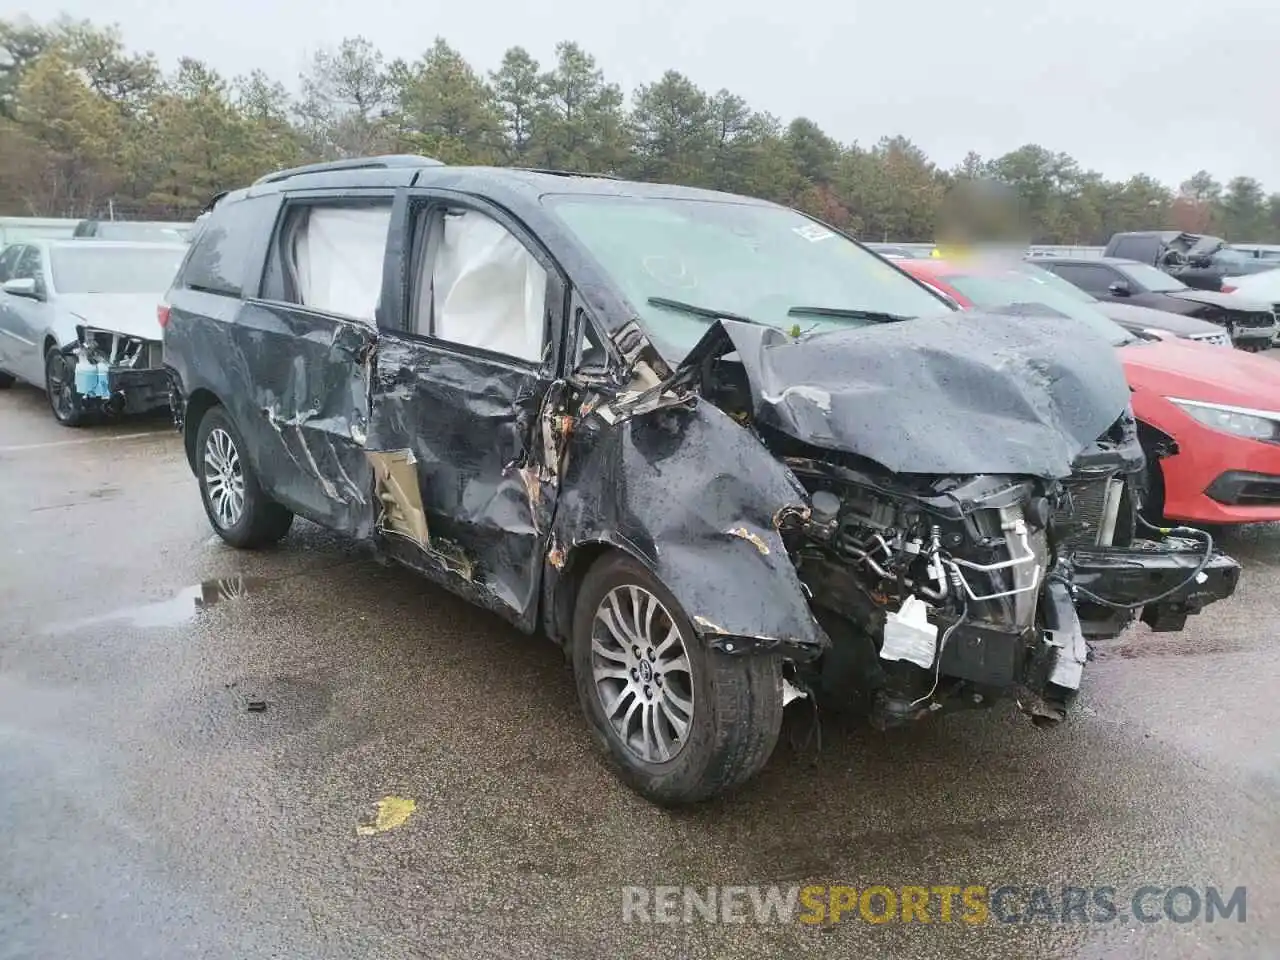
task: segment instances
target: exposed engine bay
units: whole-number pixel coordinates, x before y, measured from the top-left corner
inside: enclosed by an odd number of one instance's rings
[[[1113,638],[1139,617],[1154,630],[1181,630],[1187,615],[1234,592],[1239,566],[1214,549],[1211,536],[1185,528],[1156,528],[1141,519],[1139,493],[1145,459],[1132,412],[1125,408],[1100,437],[1073,456],[1068,476],[1031,476],[1002,473],[898,473],[852,451],[824,449],[762,421],[749,373],[731,356],[705,365],[702,378],[703,396],[757,433],[767,448],[788,466],[808,494],[809,511],[780,517],[779,529],[817,619],[833,642],[820,658],[796,664],[796,680],[824,700],[866,710],[878,726],[889,726],[948,709],[1012,701],[1040,725],[1062,721],[1079,691],[1091,641]]]
[[[167,405],[169,401],[169,382],[163,368],[163,347],[160,341],[83,325],[76,328],[77,342],[63,351],[74,362],[73,371],[75,390],[81,405],[88,408],[98,407],[113,413],[139,413]]]

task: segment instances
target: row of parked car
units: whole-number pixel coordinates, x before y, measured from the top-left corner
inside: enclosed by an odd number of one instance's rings
[[[1255,245],[1246,250],[1228,247],[1218,238],[1171,232],[1115,234],[1100,257],[1034,253],[1028,259],[1064,278],[1103,303],[1109,316],[1126,327],[1137,325],[1178,336],[1215,341],[1227,336],[1237,348],[1256,351],[1272,348],[1280,337],[1276,318],[1280,310],[1280,250]],[[874,243],[868,246],[892,260],[919,259],[919,254],[902,245]],[[1126,306],[1146,307],[1146,311],[1124,310]]]
[[[1216,344],[1117,326],[1091,296],[1029,263],[895,263],[799,212],[751,198],[565,172],[445,166],[429,158],[391,155],[284,170],[215,199],[156,310],[173,411],[210,525],[227,544],[253,550],[282,540],[296,515],[369,542],[380,552],[565,650],[592,734],[627,782],[658,803],[693,803],[748,780],[770,757],[787,703],[800,699],[863,712],[882,728],[953,710],[1012,703],[1038,725],[1054,726],[1072,710],[1093,643],[1113,638],[1137,619],[1165,632],[1235,591],[1240,567],[1189,521],[1280,518],[1280,406],[1273,360]],[[80,335],[58,352],[90,350]]]

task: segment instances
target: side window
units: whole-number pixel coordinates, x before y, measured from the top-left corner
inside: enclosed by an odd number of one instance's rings
[[[301,305],[319,311],[374,323],[380,296],[392,204],[389,199],[354,204],[294,203],[286,207],[270,249],[262,294],[263,298]]]
[[[1085,291],[1096,296],[1106,294],[1108,285],[1111,281],[1109,271],[1095,266],[1075,264],[1054,264],[1051,269],[1058,275],[1072,284]]]
[[[220,204],[214,209],[206,225],[194,242],[182,268],[179,285],[191,290],[236,297],[243,296],[246,285],[251,285],[249,255],[266,226],[264,221],[274,207],[276,197],[267,196]]]
[[[542,360],[546,341],[547,271],[517,237],[490,216],[470,208],[428,208],[418,247],[420,251],[414,314],[414,331],[452,343],[478,348],[531,362]]]
[[[0,284],[14,278],[13,272],[23,248],[21,245],[14,244],[5,249],[0,255]]]
[[[34,279],[38,281],[42,279],[42,258],[38,247],[31,245],[27,245],[23,249],[15,264],[11,279]]]
[[[1155,258],[1157,244],[1153,241],[1142,238],[1132,237],[1130,238],[1123,238],[1117,242],[1115,252],[1111,255],[1125,259],[1131,259],[1146,263],[1152,263]]]
[[[1141,285],[1130,279],[1122,272],[1111,267],[1103,266],[1091,267],[1091,282],[1096,285],[1098,297],[1110,295],[1110,286],[1119,281],[1126,282],[1134,293],[1142,290]]]

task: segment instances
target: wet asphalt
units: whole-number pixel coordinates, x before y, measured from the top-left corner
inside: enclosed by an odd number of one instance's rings
[[[1223,535],[1222,545],[1246,565],[1240,591],[1173,636],[1136,632],[1097,651],[1076,716],[1055,731],[1040,731],[1007,710],[960,715],[886,735],[829,718],[817,752],[802,703],[766,771],[740,794],[682,814],[653,808],[621,786],[593,753],[562,656],[546,641],[523,636],[400,568],[381,566],[360,547],[301,521],[277,550],[237,553],[212,536],[177,438],[162,417],[70,430],[55,425],[40,393],[19,387],[0,394],[0,958],[506,958],[875,956],[1008,958],[1256,957],[1280,954],[1280,645],[1280,527],[1250,527]],[[1247,888],[1246,922],[985,923],[871,924],[623,924],[623,886],[731,884],[1116,886],[1119,903],[1139,885]],[[401,825],[369,835],[379,799],[412,798],[417,808]]]

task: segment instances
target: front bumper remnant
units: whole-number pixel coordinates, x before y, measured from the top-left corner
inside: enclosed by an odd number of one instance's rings
[[[63,349],[67,355],[75,358],[76,388],[81,404],[90,409],[99,409],[119,414],[135,414],[163,408],[169,405],[170,384],[168,375],[162,363],[163,347],[161,342],[89,327],[77,327],[77,342]]]
[[[1197,613],[1209,604],[1230,597],[1237,587],[1241,568],[1237,561],[1216,551],[1198,575],[1191,577],[1204,558],[1205,544],[1194,540],[1170,538],[1161,543],[1139,541],[1127,548],[1077,549],[1072,558],[1072,585],[1118,605],[1133,605],[1174,591],[1171,595],[1142,607],[1142,620],[1158,632],[1181,631],[1188,615]],[[1092,630],[1088,626],[1114,618],[1114,608],[1096,602],[1082,591],[1077,598],[1087,635],[1107,634],[1112,631]]]
[[[169,403],[169,381],[163,369],[132,370],[127,368],[108,371],[109,403],[115,412],[129,414],[142,413],[166,407]]]

